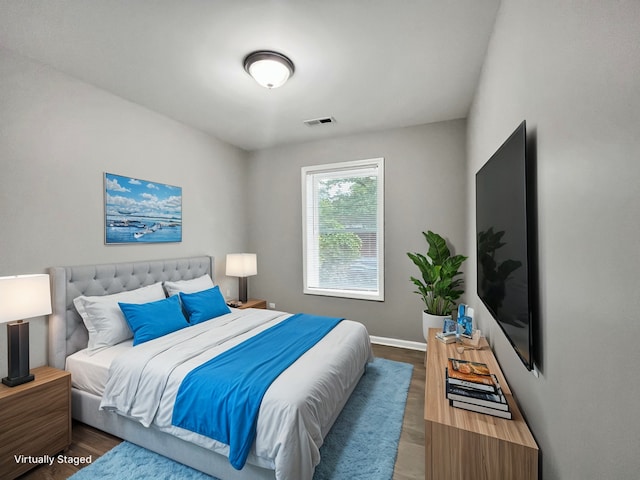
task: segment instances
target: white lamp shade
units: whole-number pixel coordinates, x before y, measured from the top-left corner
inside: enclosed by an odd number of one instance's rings
[[[266,88],[277,88],[283,85],[288,79],[290,75],[290,70],[281,62],[269,59],[255,61],[249,68],[250,75],[255,79],[257,83]]]
[[[26,319],[42,315],[46,315],[51,313],[51,300],[49,275],[43,274],[36,274],[32,275],[22,275],[16,276],[0,277],[0,323]]]
[[[281,86],[293,75],[295,68],[292,61],[284,55],[274,51],[262,50],[250,53],[244,60],[244,68],[256,81],[260,85],[269,89],[277,88]]]
[[[250,253],[237,253],[233,254],[227,254],[226,261],[226,275],[236,277],[245,277],[252,276],[257,274],[257,255]]]

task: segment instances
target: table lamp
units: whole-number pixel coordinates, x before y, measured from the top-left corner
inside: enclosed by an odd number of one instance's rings
[[[239,301],[243,303],[247,301],[247,277],[252,276],[257,274],[257,255],[250,253],[237,253],[233,254],[227,254],[226,261],[226,275],[229,276],[239,277]]]
[[[7,323],[8,361],[8,376],[2,379],[3,384],[13,387],[34,380],[34,375],[30,374],[29,363],[29,323],[23,320],[52,313],[49,276],[43,273],[34,275],[25,275],[0,277],[0,323]]]

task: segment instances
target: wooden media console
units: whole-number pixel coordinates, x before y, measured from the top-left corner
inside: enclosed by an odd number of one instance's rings
[[[482,350],[466,350],[459,354],[455,343],[446,345],[435,338],[436,329],[430,329],[427,354],[425,398],[425,448],[426,452],[425,473],[426,480],[538,480],[538,447],[513,397],[501,370],[485,338],[481,339]],[[445,391],[445,368],[449,357],[485,363],[497,377],[513,416],[511,420],[465,410],[450,406]]]

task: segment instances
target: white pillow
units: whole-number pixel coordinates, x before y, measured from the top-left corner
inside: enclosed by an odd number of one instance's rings
[[[118,344],[133,337],[133,333],[128,325],[120,308],[118,302],[141,304],[166,298],[161,282],[152,285],[133,290],[110,295],[98,296],[80,296],[74,299],[74,304],[84,323],[89,333],[88,349],[87,354],[92,355],[104,348]]]
[[[163,285],[169,297],[179,294],[180,292],[185,293],[195,293],[213,288],[214,286],[212,279],[208,274],[194,279],[171,282],[166,280]]]

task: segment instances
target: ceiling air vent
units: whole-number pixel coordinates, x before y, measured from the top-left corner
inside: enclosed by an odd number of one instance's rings
[[[308,126],[315,126],[325,124],[337,123],[336,122],[335,118],[331,117],[321,117],[323,118],[319,118],[306,120],[303,122]]]

